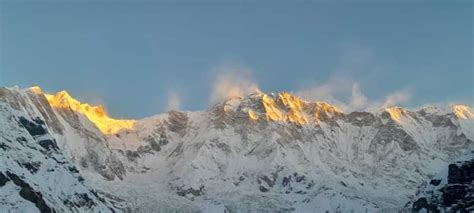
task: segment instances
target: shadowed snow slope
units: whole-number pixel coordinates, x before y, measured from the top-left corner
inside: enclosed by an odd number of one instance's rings
[[[64,161],[77,168],[89,187],[107,196],[107,200],[95,203],[117,209],[126,209],[134,211],[185,212],[263,211],[300,212],[350,211],[361,212],[401,208],[413,198],[417,187],[454,158],[472,146],[474,124],[471,109],[467,106],[457,105],[447,109],[429,107],[414,111],[396,107],[373,112],[344,112],[337,107],[323,102],[308,102],[288,93],[270,94],[259,93],[240,98],[236,97],[217,104],[205,111],[189,112],[174,111],[138,120],[116,120],[107,116],[103,108],[80,103],[63,91],[53,96],[44,94],[38,87],[28,89],[0,88],[0,102],[5,109],[19,113],[29,121],[35,120],[43,122],[50,138],[56,142],[58,153],[64,156]],[[24,200],[18,197],[0,199],[0,208],[18,208]],[[8,112],[0,115],[9,125],[2,125],[1,130],[18,137],[10,128],[21,129],[17,122],[8,121]],[[56,205],[49,200],[45,200],[49,207],[60,210],[64,204]],[[26,142],[38,146],[40,140],[28,137]],[[13,166],[0,167],[2,172],[13,170]],[[3,186],[0,190],[11,192],[11,188]],[[2,162],[7,160],[6,155],[0,155]],[[46,173],[38,173],[45,178],[50,176]],[[24,154],[25,150],[17,149],[17,153]]]

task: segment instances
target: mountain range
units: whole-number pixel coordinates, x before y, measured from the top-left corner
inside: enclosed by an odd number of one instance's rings
[[[473,211],[473,177],[474,113],[470,106],[454,105],[443,107],[425,107],[414,110],[396,107],[367,112],[361,111],[345,112],[335,105],[323,102],[309,102],[289,93],[257,93],[242,97],[235,97],[224,100],[202,111],[172,111],[137,120],[111,118],[103,107],[80,102],[65,91],[47,95],[39,87],[23,88],[0,88],[0,197],[0,210],[15,212],[376,212],[420,211],[424,209],[434,211]]]

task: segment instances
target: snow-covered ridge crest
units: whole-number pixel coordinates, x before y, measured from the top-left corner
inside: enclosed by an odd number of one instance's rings
[[[234,112],[238,111],[243,112],[250,121],[257,121],[286,122],[298,125],[306,125],[316,123],[343,115],[344,113],[342,109],[329,103],[316,101],[316,102],[308,101],[287,92],[276,93],[278,94],[258,92],[245,97],[234,97],[217,104],[217,106],[222,106],[224,112]],[[44,93],[38,85],[27,89],[37,94],[44,94],[51,106],[58,109],[70,109],[86,116],[104,135],[111,135],[123,131],[133,131],[137,120],[127,119],[116,119],[109,117],[103,105],[93,106],[87,103],[82,103],[73,97],[65,90],[58,92],[54,95]],[[417,111],[444,114],[453,113],[459,119],[474,120],[474,112],[470,106],[458,104],[452,104],[449,110],[442,110],[436,107],[426,107]],[[391,119],[400,123],[410,110],[400,107],[390,107],[381,111],[389,113]]]
[[[216,107],[221,107],[224,112],[231,113],[243,113],[252,121],[266,121],[291,123],[299,125],[309,125],[313,124],[350,114],[352,112],[345,112],[337,106],[326,102],[322,102],[318,101],[314,102],[308,101],[287,92],[275,93],[258,93],[252,94],[246,97],[234,97],[216,105]],[[376,114],[388,113],[394,122],[401,123],[404,118],[416,112],[420,112],[429,114],[444,115],[452,113],[457,119],[474,120],[474,114],[471,108],[466,105],[456,104],[458,105],[452,105],[448,108],[431,106],[415,110],[412,110],[396,106],[382,109],[378,112],[367,112],[375,115]]]
[[[136,120],[128,120],[116,119],[109,117],[105,109],[102,105],[94,106],[87,103],[82,103],[74,98],[65,90],[58,92],[54,95],[48,94],[43,93],[40,87],[35,86],[28,89],[37,94],[44,94],[50,105],[55,108],[60,110],[63,109],[68,109],[82,114],[86,116],[90,121],[94,123],[101,132],[106,135],[115,134],[121,131],[128,130],[132,130]]]
[[[216,105],[214,108],[222,108],[223,111],[229,113],[240,113],[246,116],[249,120],[254,121],[281,122],[285,122],[301,125],[311,124],[325,119],[343,114],[342,110],[336,106],[323,102],[310,102],[286,92],[282,92],[277,94],[271,93],[267,94],[263,93],[253,94],[246,97],[232,98]]]

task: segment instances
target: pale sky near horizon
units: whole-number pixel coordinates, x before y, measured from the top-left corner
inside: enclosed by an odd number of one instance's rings
[[[218,79],[224,75],[233,83],[241,86],[256,85],[265,92],[289,91],[314,99],[336,100],[349,104],[368,106],[393,100],[393,104],[411,107],[433,103],[459,103],[474,104],[473,32],[473,1],[297,1],[203,1],[199,3],[190,1],[54,1],[19,1],[0,0],[0,86],[13,86],[26,87],[38,85],[48,92],[67,90],[81,101],[104,104],[112,116],[138,118],[162,112],[173,107],[188,110],[206,109],[211,103]]]

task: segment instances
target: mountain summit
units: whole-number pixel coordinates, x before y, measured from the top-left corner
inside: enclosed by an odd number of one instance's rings
[[[310,102],[303,100],[298,97],[285,92],[281,93],[275,94],[266,94],[262,93],[243,98],[227,100],[222,103],[225,111],[240,112],[246,113],[251,120],[257,121],[261,120],[279,122],[287,122],[299,125],[303,125],[313,123],[329,117],[336,116],[342,114],[342,111],[335,106],[322,102]]]
[[[77,113],[85,115],[91,122],[95,124],[100,131],[105,134],[115,134],[120,131],[129,130],[133,129],[133,126],[135,122],[134,120],[123,120],[110,118],[107,114],[104,107],[101,105],[96,106],[92,106],[86,103],[83,104],[77,100],[70,96],[70,94],[66,91],[61,91],[53,95],[48,94],[44,94],[39,87],[35,86],[28,89],[40,95],[44,95],[51,106],[52,107],[58,110],[71,110]]]
[[[8,163],[0,167],[0,209],[27,211],[67,211],[210,212],[273,212],[378,211],[412,209],[407,205],[414,197],[418,186],[427,181],[454,158],[472,148],[474,136],[474,121],[471,107],[456,104],[448,110],[430,107],[413,111],[397,107],[383,109],[379,112],[344,112],[336,106],[322,102],[309,102],[287,93],[270,94],[258,93],[243,97],[235,97],[221,102],[203,111],[189,112],[173,111],[137,120],[125,120],[110,118],[103,107],[79,102],[64,91],[51,95],[43,93],[38,86],[28,89],[0,88],[1,149],[0,160]]]

